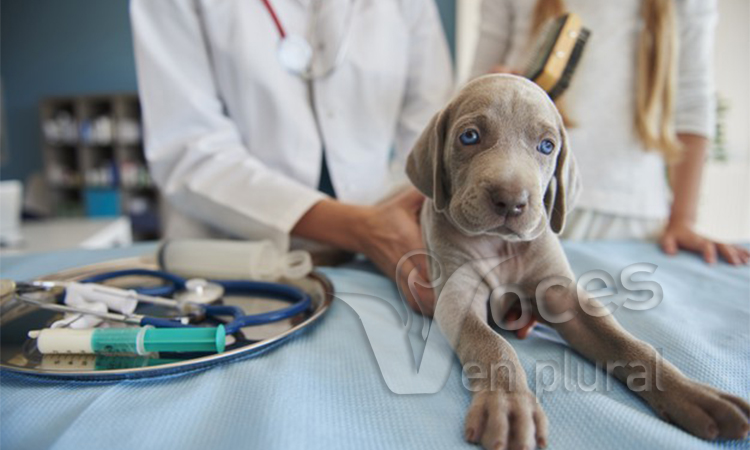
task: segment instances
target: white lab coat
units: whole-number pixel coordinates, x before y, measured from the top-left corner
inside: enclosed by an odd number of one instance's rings
[[[314,105],[320,121],[320,135],[311,108],[307,82],[283,69],[276,57],[280,36],[261,0],[131,0],[131,13],[139,87],[145,128],[146,154],[151,173],[173,210],[167,219],[167,233],[170,237],[221,234],[250,239],[266,238],[287,246],[289,232],[303,214],[324,196],[317,191],[323,147],[337,196],[343,202],[372,205],[388,191],[393,166],[402,173],[406,154],[433,113],[445,103],[453,87],[448,48],[433,0],[322,0],[319,30],[307,39],[322,52],[316,62],[321,68],[330,67],[346,29],[346,16],[352,20],[345,60],[330,76],[313,81]],[[309,34],[310,0],[270,0],[287,32],[304,35]]]

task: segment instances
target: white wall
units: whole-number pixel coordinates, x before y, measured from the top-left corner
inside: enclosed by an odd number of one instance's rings
[[[724,240],[750,242],[750,0],[718,0],[720,17],[716,35],[715,68],[718,93],[729,101],[730,108],[725,118],[726,146],[729,158],[726,163],[711,161],[706,165],[699,211],[698,229],[711,236]],[[478,32],[480,0],[457,0],[457,70],[459,83],[465,81],[469,73]]]
[[[715,68],[718,94],[728,100],[729,109],[725,120],[726,146],[729,159],[725,164],[710,160],[705,172],[699,214],[698,228],[711,236],[727,240],[750,242],[750,0],[719,0],[720,18],[716,33]]]

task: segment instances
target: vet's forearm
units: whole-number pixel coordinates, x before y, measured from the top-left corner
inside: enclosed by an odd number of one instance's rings
[[[360,251],[360,241],[354,232],[365,214],[365,207],[345,204],[332,199],[324,199],[314,205],[298,222],[291,231],[293,235],[322,242],[346,250],[356,252]]]
[[[669,166],[669,175],[670,183],[673,193],[673,200],[670,217],[670,222],[674,223],[679,222],[692,226],[696,220],[702,174],[708,147],[708,140],[704,137],[692,134],[679,134],[678,138],[683,146],[683,153],[681,159]]]

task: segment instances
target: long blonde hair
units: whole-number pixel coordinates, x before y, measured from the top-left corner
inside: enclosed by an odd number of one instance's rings
[[[677,42],[675,16],[673,0],[642,0],[641,11],[643,26],[639,39],[637,54],[635,127],[640,139],[648,150],[660,150],[667,160],[673,160],[679,156],[681,148],[676,136],[673,125],[673,112],[676,84],[677,60]],[[567,9],[563,0],[538,0],[533,13],[532,36],[536,36],[546,22],[565,13]],[[570,122],[563,105],[558,104],[563,116]]]

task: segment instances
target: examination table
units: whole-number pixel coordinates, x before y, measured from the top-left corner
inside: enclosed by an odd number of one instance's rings
[[[122,448],[251,449],[317,448],[322,449],[435,449],[476,448],[463,442],[463,420],[471,395],[463,385],[460,365],[456,358],[444,389],[433,395],[396,395],[387,388],[364,331],[362,320],[391,321],[398,315],[360,318],[351,307],[338,299],[318,325],[288,342],[257,357],[187,374],[118,382],[89,382],[46,380],[3,371],[0,380],[0,446],[4,449],[118,449]],[[622,269],[634,263],[648,262],[659,266],[648,278],[661,284],[665,298],[654,310],[636,311],[619,308],[615,315],[630,332],[661,350],[663,355],[689,376],[746,398],[750,390],[750,268],[719,264],[711,268],[694,255],[665,256],[654,244],[627,242],[566,243],[565,248],[577,276],[591,269],[604,269],[618,281]],[[562,389],[544,393],[541,400],[550,421],[549,449],[684,449],[735,448],[750,449],[750,441],[704,442],[661,420],[635,395],[614,380],[609,389],[589,392]],[[2,278],[25,279],[76,266],[155,251],[154,245],[139,245],[130,248],[104,251],[74,251],[2,258]],[[562,364],[566,346],[550,328],[541,327],[523,342],[507,334],[529,374],[530,387],[535,390],[534,361],[555,360]],[[323,268],[339,292],[359,292],[394,301],[398,295],[392,283],[370,270],[351,268]],[[569,363],[594,377],[594,366],[572,353]],[[361,313],[376,314],[383,309],[374,307]],[[561,377],[576,377],[576,370]]]

